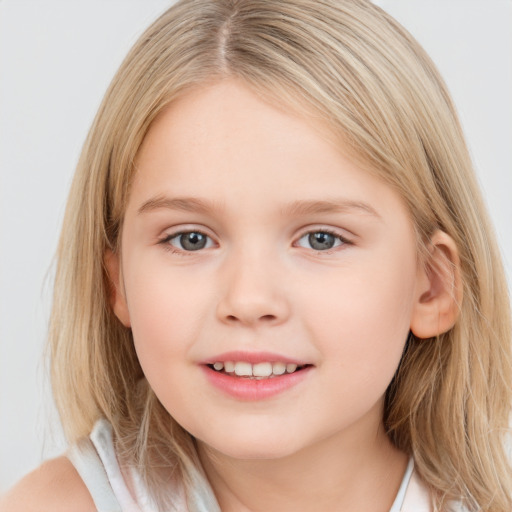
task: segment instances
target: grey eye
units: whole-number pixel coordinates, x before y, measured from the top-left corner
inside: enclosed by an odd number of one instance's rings
[[[341,237],[328,232],[320,231],[312,232],[303,235],[299,240],[298,245],[301,247],[310,248],[319,251],[328,250],[337,246],[341,245],[345,242]]]
[[[178,234],[174,236],[168,240],[169,244],[179,249],[187,251],[196,251],[207,247],[211,247],[211,241],[208,236],[202,233],[192,231]]]

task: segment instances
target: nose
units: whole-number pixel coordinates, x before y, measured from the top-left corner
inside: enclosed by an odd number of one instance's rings
[[[266,254],[255,254],[250,255],[246,253],[225,261],[225,270],[222,274],[221,294],[217,307],[217,317],[224,323],[241,325],[254,327],[260,325],[278,325],[287,321],[290,314],[290,305],[286,291],[285,278],[275,259]]]

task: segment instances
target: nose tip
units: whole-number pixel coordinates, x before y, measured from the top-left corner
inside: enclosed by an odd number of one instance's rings
[[[283,299],[272,297],[255,296],[249,293],[244,294],[243,297],[236,296],[231,288],[228,296],[219,303],[217,311],[219,317],[223,322],[231,324],[240,324],[249,326],[260,325],[272,325],[280,323],[288,317],[287,307]]]
[[[243,265],[236,267],[231,267],[223,282],[223,293],[218,302],[217,311],[218,318],[224,323],[250,326],[261,325],[275,325],[283,322],[288,318],[290,310],[289,303],[280,279],[275,275],[275,269],[265,268],[261,265]]]

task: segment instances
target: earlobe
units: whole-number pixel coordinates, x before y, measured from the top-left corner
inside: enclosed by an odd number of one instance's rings
[[[454,326],[459,314],[462,295],[462,288],[460,274],[460,260],[457,247],[453,239],[447,234],[441,231],[436,231],[431,238],[428,260],[422,263],[418,271],[417,287],[411,321],[411,331],[417,337],[423,339],[434,337],[448,331]]]
[[[125,295],[121,272],[120,259],[119,255],[108,249],[105,253],[104,260],[110,286],[110,303],[114,313],[124,326],[128,328],[131,327],[130,318]]]

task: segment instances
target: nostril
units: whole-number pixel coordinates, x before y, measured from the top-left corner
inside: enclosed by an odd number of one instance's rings
[[[256,320],[267,322],[275,321],[277,317],[274,315],[269,314],[267,315],[263,315],[255,319]],[[241,319],[234,315],[227,315],[226,319],[231,322],[236,322],[240,320]]]

